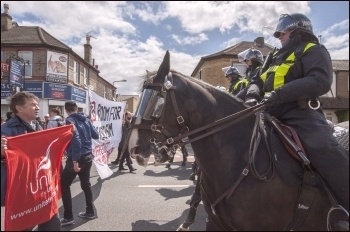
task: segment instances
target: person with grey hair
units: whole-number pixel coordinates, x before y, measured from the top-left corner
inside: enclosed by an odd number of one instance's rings
[[[6,136],[15,136],[42,130],[43,129],[37,121],[38,114],[40,109],[38,104],[39,100],[38,97],[31,93],[25,92],[18,92],[11,97],[10,102],[10,107],[14,115],[11,119],[2,125],[1,126],[1,163],[5,157],[5,151],[7,148],[7,143]],[[60,231],[61,227],[59,217],[57,212],[50,220],[38,225],[38,231]],[[31,230],[34,228],[29,228],[26,230]]]

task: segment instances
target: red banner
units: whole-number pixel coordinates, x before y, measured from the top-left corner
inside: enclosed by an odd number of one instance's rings
[[[72,125],[67,125],[50,129],[12,137],[8,137],[8,150],[6,150],[7,170],[7,190],[5,206],[5,230],[23,230],[50,220],[58,211],[58,200],[61,195],[60,190],[60,176],[62,157],[65,150],[72,137]]]

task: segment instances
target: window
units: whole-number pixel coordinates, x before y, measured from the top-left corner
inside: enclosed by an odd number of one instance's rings
[[[88,81],[87,68],[84,67],[83,70],[83,83],[87,86],[88,85]]]
[[[22,58],[25,62],[25,78],[32,78],[33,59],[33,52],[31,51],[19,51],[18,54],[18,56]]]
[[[247,70],[246,64],[238,63],[232,63],[232,66],[237,68],[241,75],[244,76],[245,76],[246,68]]]
[[[74,83],[76,84],[80,84],[80,80],[79,69],[79,63],[75,61],[73,61],[73,69]]]
[[[104,92],[103,97],[106,98],[106,87],[107,86],[103,85],[103,94]]]

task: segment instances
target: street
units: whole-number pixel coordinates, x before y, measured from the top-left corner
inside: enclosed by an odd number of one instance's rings
[[[91,172],[91,181],[97,218],[90,220],[82,219],[78,217],[78,213],[85,210],[85,198],[80,186],[78,176],[74,181],[71,187],[72,194],[73,212],[75,216],[75,224],[62,227],[62,231],[154,231],[175,231],[182,224],[186,217],[189,210],[189,205],[190,199],[194,191],[194,184],[188,178],[192,171],[191,166],[193,160],[193,152],[191,146],[187,145],[189,156],[186,166],[181,166],[182,160],[182,155],[181,151],[177,151],[174,162],[169,169],[164,166],[168,163],[157,166],[153,166],[153,158],[150,159],[149,164],[146,168],[140,166],[134,162],[133,166],[137,169],[134,174],[127,171],[118,171],[118,166],[110,163],[110,168],[115,172],[112,176],[104,180],[100,179],[94,165]],[[194,223],[190,226],[190,230],[195,231],[201,231],[205,230],[205,221],[206,215],[202,203],[198,207],[196,219]],[[4,206],[1,209],[1,230],[4,231]],[[113,152],[110,158],[110,162],[115,160],[117,153]],[[62,200],[59,203],[60,207],[59,212],[62,217],[63,213]]]

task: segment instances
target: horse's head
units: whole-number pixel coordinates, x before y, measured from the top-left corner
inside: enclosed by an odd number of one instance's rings
[[[148,74],[143,83],[142,93],[133,119],[129,141],[129,150],[132,157],[135,158],[139,165],[146,166],[149,158],[153,153],[156,164],[167,161],[174,153],[173,151],[185,144],[187,139],[191,137],[187,132],[226,116],[233,112],[231,107],[226,106],[235,104],[231,101],[237,102],[237,99],[233,100],[233,96],[206,83],[187,76],[170,69],[170,53],[167,51],[161,65],[156,73],[152,74]],[[216,107],[221,110],[215,110]]]
[[[132,129],[129,141],[130,155],[136,159],[139,165],[146,166],[150,155],[154,154],[156,164],[169,160],[172,156],[171,149],[165,144],[161,144],[169,137],[168,130],[173,131],[173,128],[164,128],[163,126],[166,108],[165,103],[168,97],[167,91],[174,88],[173,83],[172,75],[170,72],[170,57],[169,52],[167,52],[160,67],[156,73],[149,73],[148,71],[143,84],[142,93],[139,102],[132,124]]]

